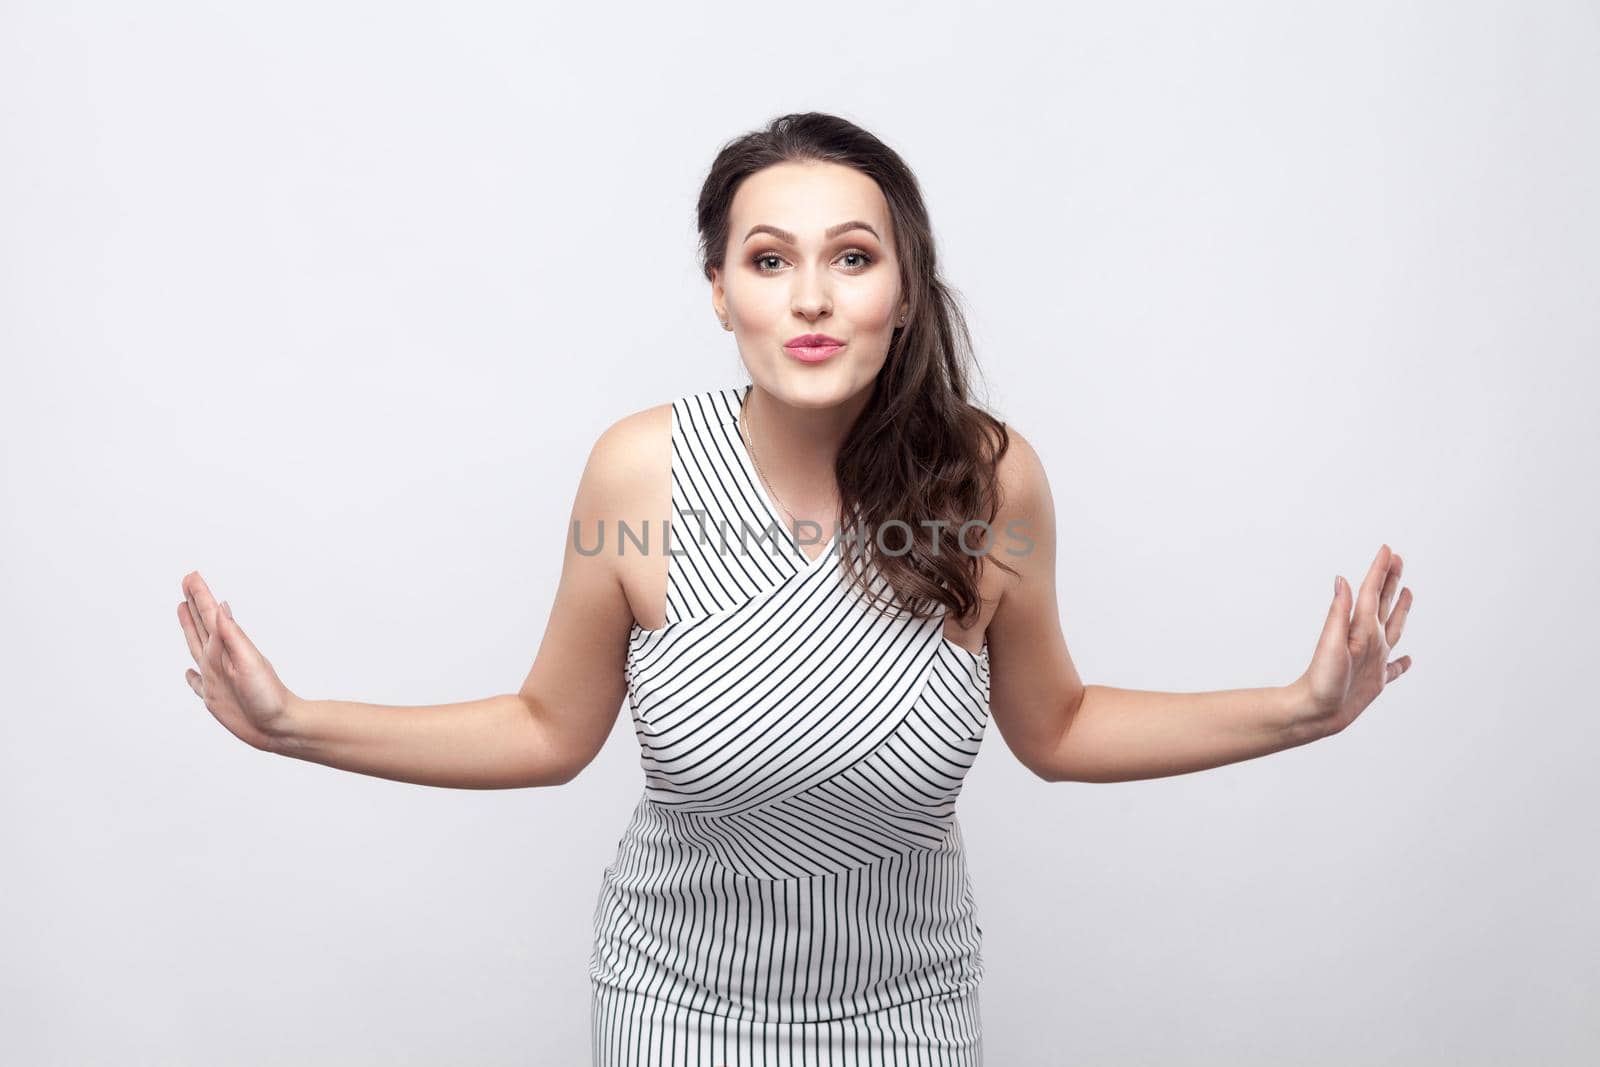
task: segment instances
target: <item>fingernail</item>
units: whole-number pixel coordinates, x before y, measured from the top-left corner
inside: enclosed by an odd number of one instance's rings
[[[224,611],[231,620],[233,617],[229,603],[225,600],[223,603],[223,607]]]

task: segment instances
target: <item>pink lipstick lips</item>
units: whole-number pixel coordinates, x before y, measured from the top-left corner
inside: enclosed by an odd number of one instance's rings
[[[824,334],[805,334],[790,339],[784,346],[786,353],[803,362],[816,363],[824,361],[844,347],[844,342]]]

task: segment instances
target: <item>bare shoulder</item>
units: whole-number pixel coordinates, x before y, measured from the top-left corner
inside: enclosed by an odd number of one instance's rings
[[[1000,500],[994,524],[995,548],[1007,565],[1016,569],[1018,574],[1005,573],[1005,585],[1007,589],[1025,580],[1030,572],[1037,573],[1040,566],[1053,563],[1055,520],[1052,494],[1043,461],[1029,439],[1011,423],[1005,426],[1008,441],[996,467]]]
[[[631,573],[614,546],[619,542],[623,523],[637,536],[642,531],[659,529],[670,510],[670,484],[672,404],[665,403],[628,414],[609,424],[593,442],[581,476],[570,520],[579,536],[568,538],[568,556],[576,552],[579,541],[592,547],[586,558],[594,562],[579,564],[587,569],[597,566],[613,575],[627,591],[637,587],[638,576]],[[592,550],[597,543],[603,550]]]
[[[597,488],[603,490],[607,503],[616,504],[618,513],[629,511],[629,506],[640,503],[635,495],[639,489],[657,484],[660,479],[670,477],[670,444],[672,404],[662,403],[624,416],[611,423],[600,435],[591,449],[586,477],[592,476]]]
[[[1002,507],[1009,505],[1024,511],[1036,508],[1049,497],[1048,481],[1042,460],[1029,439],[1013,423],[1005,423],[1008,443],[997,464],[1002,496]]]
[[[586,502],[580,512],[591,545],[598,536],[606,549],[599,554],[619,587],[633,619],[652,629],[664,624],[667,559],[665,548],[671,512],[671,437],[673,406],[670,401],[628,414],[610,424],[594,443],[584,476]],[[624,524],[629,531],[628,550],[622,551]]]

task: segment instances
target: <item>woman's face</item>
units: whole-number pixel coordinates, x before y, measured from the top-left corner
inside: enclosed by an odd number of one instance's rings
[[[838,404],[870,386],[881,368],[898,321],[906,311],[886,200],[874,180],[852,168],[832,163],[784,163],[756,172],[744,180],[733,198],[724,269],[713,273],[713,302],[719,318],[729,322],[752,380],[766,390],[800,407]],[[802,358],[806,350],[786,347],[793,340],[807,334],[823,334],[844,344],[837,351],[813,362]]]

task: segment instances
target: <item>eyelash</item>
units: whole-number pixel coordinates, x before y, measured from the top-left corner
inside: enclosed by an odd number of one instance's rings
[[[759,273],[767,274],[776,273],[775,269],[770,270],[761,266],[762,261],[769,259],[781,259],[782,257],[775,253],[760,253],[750,261]],[[859,249],[851,249],[841,253],[841,257],[853,255],[868,261],[859,268],[857,272],[864,270],[876,260],[873,256]]]

